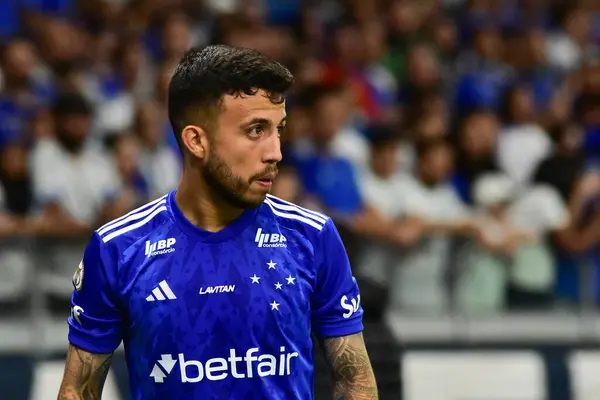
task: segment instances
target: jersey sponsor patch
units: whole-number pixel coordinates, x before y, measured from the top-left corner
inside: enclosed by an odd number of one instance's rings
[[[81,315],[81,314],[85,313],[84,309],[82,307],[75,305],[71,310],[71,315],[74,321],[81,326],[82,324],[80,319]]]
[[[81,260],[73,276],[72,281],[73,285],[76,290],[76,291],[80,291],[82,287],[83,283],[84,271],[84,264],[83,260]]]

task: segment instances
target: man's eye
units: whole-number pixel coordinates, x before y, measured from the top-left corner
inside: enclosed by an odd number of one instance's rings
[[[278,135],[279,136],[280,136],[285,133],[286,129],[286,126],[284,125],[280,125],[280,127],[279,125],[277,129]]]
[[[262,126],[258,125],[253,127],[249,130],[249,135],[252,136],[260,136],[264,133],[264,129]]]

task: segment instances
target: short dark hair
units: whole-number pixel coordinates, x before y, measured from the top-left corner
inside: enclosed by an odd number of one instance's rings
[[[271,101],[275,103],[283,103],[285,93],[289,90],[294,81],[293,75],[286,67],[255,50],[221,45],[211,45],[203,48],[192,48],[185,53],[176,68],[170,82],[168,96],[168,107],[169,119],[179,146],[183,151],[183,144],[181,138],[181,130],[188,124],[187,115],[191,108],[198,108],[205,111],[213,111],[220,107],[224,95],[252,95],[262,89],[267,93]]]
[[[295,100],[301,105],[311,108],[318,108],[322,100],[332,97],[339,96],[344,93],[345,87],[342,85],[334,84],[328,85],[319,83],[315,83],[305,87],[297,93]]]
[[[387,147],[396,145],[400,139],[395,128],[388,124],[379,123],[375,123],[367,128],[367,133],[371,147],[371,148],[375,150],[380,149]]]
[[[73,115],[83,115],[90,116],[93,112],[93,108],[91,104],[83,94],[76,92],[69,91],[60,93],[55,99],[52,105],[52,111],[55,116],[59,117]]]

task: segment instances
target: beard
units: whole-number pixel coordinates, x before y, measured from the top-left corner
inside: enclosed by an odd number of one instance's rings
[[[65,149],[70,153],[75,154],[79,153],[85,145],[85,139],[81,139],[68,134],[64,132],[57,132],[56,137],[57,140],[62,146]]]
[[[266,193],[261,196],[249,196],[248,192],[253,181],[267,173],[276,172],[277,168],[275,165],[269,166],[266,170],[254,175],[248,180],[234,174],[232,170],[224,160],[214,153],[209,156],[206,164],[202,170],[202,174],[205,181],[214,191],[219,197],[233,206],[244,210],[255,208],[261,205],[266,197]]]

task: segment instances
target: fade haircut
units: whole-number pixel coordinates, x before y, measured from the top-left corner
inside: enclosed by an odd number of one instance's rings
[[[277,105],[283,103],[285,94],[294,82],[293,76],[289,70],[279,63],[252,49],[239,48],[222,45],[213,45],[202,48],[192,48],[185,53],[175,69],[169,85],[168,98],[168,110],[170,122],[180,149],[183,153],[184,147],[181,136],[182,129],[189,124],[199,124],[204,129],[210,132],[214,127],[216,117],[221,109],[223,97],[227,95],[237,96],[242,95],[254,95],[261,89],[265,91],[270,101]]]

